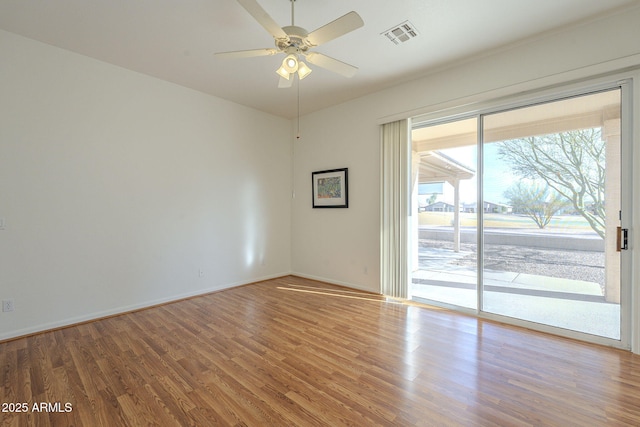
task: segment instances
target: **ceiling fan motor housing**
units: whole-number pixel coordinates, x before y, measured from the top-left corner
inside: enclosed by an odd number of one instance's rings
[[[285,39],[276,39],[275,42],[276,47],[280,50],[287,53],[304,53],[312,46],[307,40],[308,32],[306,29],[296,26],[286,26],[281,29],[286,32],[289,38]]]

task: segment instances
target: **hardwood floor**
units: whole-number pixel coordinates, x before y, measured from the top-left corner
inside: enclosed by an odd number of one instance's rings
[[[627,352],[581,343],[458,314],[445,310],[386,301],[381,297],[294,277],[287,277],[228,290],[167,305],[16,340],[0,343],[1,426],[213,426],[369,426],[378,425],[497,426],[544,425],[561,426],[640,425],[640,357]],[[27,412],[16,412],[16,404],[27,403]]]

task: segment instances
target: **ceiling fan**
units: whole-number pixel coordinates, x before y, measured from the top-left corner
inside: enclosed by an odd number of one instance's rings
[[[276,72],[280,76],[279,87],[284,88],[291,87],[296,74],[302,80],[313,71],[302,61],[303,57],[310,63],[350,78],[357,72],[357,67],[311,50],[314,48],[364,26],[362,18],[354,11],[348,13],[325,25],[311,32],[294,24],[294,5],[296,0],[291,0],[291,26],[280,27],[255,0],[237,0],[239,4],[245,8],[250,15],[272,35],[275,41],[275,48],[267,48],[215,53],[218,57],[232,59],[274,55],[282,53],[286,56]]]

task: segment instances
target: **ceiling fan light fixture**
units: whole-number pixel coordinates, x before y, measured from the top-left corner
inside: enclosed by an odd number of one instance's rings
[[[285,57],[285,58],[282,63],[282,68],[284,68],[287,72],[291,73],[295,73],[298,69],[299,65],[298,60],[295,54],[290,54]]]
[[[299,79],[301,80],[308,76],[313,70],[307,66],[304,62],[300,61],[299,61],[298,65],[298,69],[297,71]]]
[[[290,78],[291,73],[282,65],[277,71],[276,69],[276,73],[287,80],[291,79]]]

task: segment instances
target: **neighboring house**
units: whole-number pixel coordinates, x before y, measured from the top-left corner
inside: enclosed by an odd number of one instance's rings
[[[483,213],[492,213],[509,214],[513,213],[513,209],[511,206],[503,204],[490,202],[487,201],[483,203],[484,208],[483,209]],[[477,202],[473,202],[471,203],[463,203],[463,212],[468,213],[477,213]]]
[[[428,212],[454,212],[454,206],[455,205],[444,202],[440,201],[441,202],[436,202],[426,206],[421,210]]]

